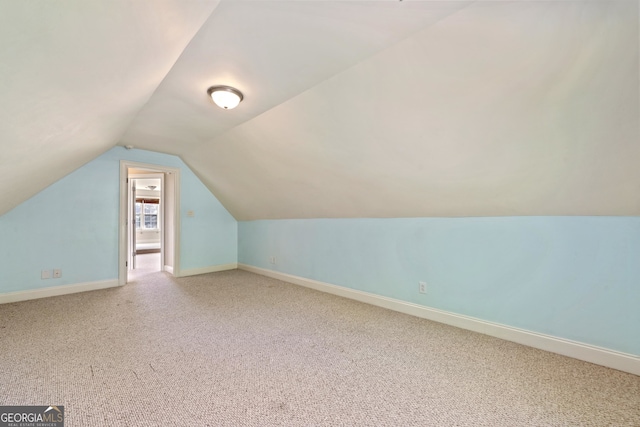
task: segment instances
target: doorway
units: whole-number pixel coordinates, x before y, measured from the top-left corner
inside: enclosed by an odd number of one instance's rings
[[[122,160],[120,166],[120,187],[119,254],[119,284],[123,285],[146,275],[163,271],[179,276],[179,264],[179,189],[180,169],[132,162]]]
[[[129,168],[128,172],[129,194],[128,198],[130,202],[128,208],[129,215],[127,223],[131,225],[130,234],[130,239],[128,247],[129,259],[127,263],[129,280],[134,280],[163,270],[164,249],[165,245],[164,238],[164,202],[161,191],[164,187],[165,175],[161,173],[155,173]]]

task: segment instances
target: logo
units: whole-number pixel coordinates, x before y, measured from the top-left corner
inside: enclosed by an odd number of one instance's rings
[[[48,406],[0,406],[0,427],[64,427],[64,406],[57,406],[52,405]]]

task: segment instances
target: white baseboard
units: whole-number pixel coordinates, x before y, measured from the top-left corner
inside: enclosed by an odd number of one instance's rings
[[[0,304],[16,302],[42,298],[56,296],[101,289],[119,286],[117,278],[112,280],[108,280],[59,286],[43,288],[12,292],[0,294]]]
[[[441,310],[415,304],[370,293],[296,276],[239,263],[238,268],[244,270],[321,291],[426,319],[481,333],[536,348],[611,368],[640,376],[640,357],[600,347],[521,329]]]
[[[180,277],[183,277],[203,274],[223,271],[237,269],[239,265],[236,263],[228,263],[230,264],[225,264],[194,269],[182,270],[180,272]]]
[[[173,274],[174,272],[174,271],[173,267],[166,265],[164,267],[164,271],[169,272],[167,273]]]

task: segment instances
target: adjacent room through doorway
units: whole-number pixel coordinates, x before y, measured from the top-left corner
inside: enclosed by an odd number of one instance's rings
[[[121,162],[121,203],[120,226],[122,231],[121,240],[120,283],[124,284],[154,273],[164,271],[175,275],[176,249],[177,194],[179,171],[173,168],[129,162]]]
[[[130,277],[134,279],[147,274],[162,271],[163,219],[162,210],[163,202],[162,197],[163,175],[155,173],[132,173],[130,170],[129,174],[132,208],[132,230],[132,255],[133,261],[130,265]]]

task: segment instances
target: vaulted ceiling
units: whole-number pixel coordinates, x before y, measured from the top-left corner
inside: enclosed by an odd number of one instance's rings
[[[277,218],[545,215],[640,215],[639,7],[637,1],[366,1],[58,0],[54,2],[0,0],[0,215],[117,144],[179,155],[238,220]],[[246,97],[238,108],[226,111],[213,106],[205,90],[219,83],[238,87]]]

